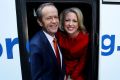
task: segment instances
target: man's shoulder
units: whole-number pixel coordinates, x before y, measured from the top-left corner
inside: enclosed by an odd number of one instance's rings
[[[37,43],[41,41],[44,37],[44,35],[43,31],[39,31],[31,38],[30,42],[33,43],[33,42]]]

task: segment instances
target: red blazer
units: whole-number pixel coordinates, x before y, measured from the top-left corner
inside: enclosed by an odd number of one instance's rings
[[[86,60],[88,52],[87,53],[88,44],[89,40],[88,33],[86,33],[80,32],[75,38],[71,38],[61,32],[57,32],[57,35],[60,46],[61,47],[63,56],[65,61],[66,67],[66,75],[70,75],[72,79],[73,80],[86,80],[84,79],[84,75],[83,71],[86,63]]]

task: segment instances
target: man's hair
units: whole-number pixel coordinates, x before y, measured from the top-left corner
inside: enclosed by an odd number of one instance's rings
[[[39,18],[40,22],[41,21],[43,16],[42,11],[44,7],[49,6],[54,6],[54,7],[56,6],[52,3],[45,3],[41,4],[38,8],[36,12],[37,18]]]

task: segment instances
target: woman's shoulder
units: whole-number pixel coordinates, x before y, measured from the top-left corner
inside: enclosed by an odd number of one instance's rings
[[[76,37],[79,38],[88,38],[89,37],[89,33],[87,32],[79,32],[78,36]]]
[[[78,33],[83,36],[88,36],[89,34],[89,33],[85,31],[83,32]]]

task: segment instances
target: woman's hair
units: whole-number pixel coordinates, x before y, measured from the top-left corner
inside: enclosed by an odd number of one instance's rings
[[[67,13],[72,12],[76,14],[78,22],[79,28],[80,31],[85,32],[86,30],[86,29],[83,23],[83,16],[82,12],[79,8],[73,7],[71,8],[65,9],[60,15],[60,27],[59,25],[60,30],[64,31],[64,23],[66,14],[69,14]]]

